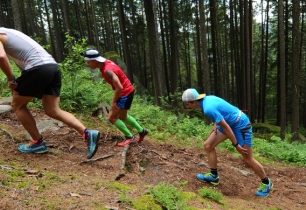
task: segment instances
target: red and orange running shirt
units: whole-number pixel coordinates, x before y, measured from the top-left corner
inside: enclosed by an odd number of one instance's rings
[[[123,87],[120,97],[126,96],[128,95],[134,91],[134,88],[132,84],[126,75],[120,67],[112,61],[111,60],[107,60],[103,63],[105,64],[100,68],[101,74],[105,81],[111,85],[113,89],[115,89],[111,81],[106,74],[106,70],[111,71],[116,74]]]

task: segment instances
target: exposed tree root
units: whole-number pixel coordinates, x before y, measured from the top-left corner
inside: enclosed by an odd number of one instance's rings
[[[123,177],[125,176],[126,170],[126,162],[127,154],[129,149],[129,145],[125,147],[122,152],[121,155],[122,156],[120,169],[119,173],[115,176],[115,180],[119,180]]]

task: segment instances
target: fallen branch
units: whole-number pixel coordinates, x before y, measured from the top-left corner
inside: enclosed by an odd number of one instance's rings
[[[129,149],[129,145],[127,146],[123,149],[123,150],[121,154],[122,158],[122,160],[119,173],[115,176],[115,180],[119,180],[120,179],[124,176],[125,176],[126,161],[128,149]]]
[[[150,150],[148,151],[156,154],[160,157],[165,160],[167,160],[169,159],[165,157],[157,152],[153,150]]]
[[[103,160],[108,158],[114,156],[114,154],[109,154],[107,155],[93,159],[85,160],[80,162],[80,164],[92,162]]]
[[[121,170],[125,169],[126,164],[126,160],[127,154],[129,147],[129,145],[123,149],[122,154],[122,163],[120,168]]]

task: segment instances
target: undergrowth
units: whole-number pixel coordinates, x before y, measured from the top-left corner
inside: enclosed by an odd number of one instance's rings
[[[61,96],[61,106],[64,110],[86,114],[91,114],[100,103],[110,104],[113,94],[113,92],[109,85],[105,84],[101,79],[98,71],[92,72],[85,66],[85,62],[80,54],[86,47],[86,43],[84,40],[76,41],[72,38],[68,36],[66,45],[68,52],[66,59],[59,65],[63,76]],[[149,129],[151,137],[163,143],[168,143],[186,147],[202,147],[203,142],[208,136],[211,130],[211,126],[206,124],[202,117],[190,117],[183,113],[175,113],[161,108],[152,104],[152,100],[147,96],[140,96],[137,91],[129,114],[133,115],[143,126]],[[290,143],[288,140],[282,141],[275,135],[268,139],[264,139],[254,138],[254,152],[274,160],[292,163],[304,166],[306,165],[306,144]],[[6,82],[4,74],[0,74],[0,92],[1,96],[9,96],[10,92],[6,86]],[[234,152],[236,152],[228,140],[220,146]],[[41,103],[36,100],[30,105],[41,108]],[[13,67],[16,76],[20,74],[16,66]]]

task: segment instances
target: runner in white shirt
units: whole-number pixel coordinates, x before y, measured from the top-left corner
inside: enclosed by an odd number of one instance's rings
[[[0,27],[0,67],[7,77],[9,87],[12,91],[13,96],[12,103],[13,109],[18,119],[30,135],[32,139],[30,144],[20,144],[17,149],[23,153],[46,153],[48,149],[41,135],[38,130],[33,116],[26,106],[34,97],[41,99],[44,110],[47,115],[53,118],[61,121],[78,131],[87,141],[88,148],[87,151],[87,158],[91,158],[96,152],[100,135],[99,131],[95,130],[89,130],[78,120],[70,113],[63,110],[59,107],[61,83],[61,75],[56,62],[50,54],[46,50],[30,37],[19,31],[11,29]],[[16,79],[13,74],[9,62],[9,58],[12,59],[21,70],[21,76]]]

